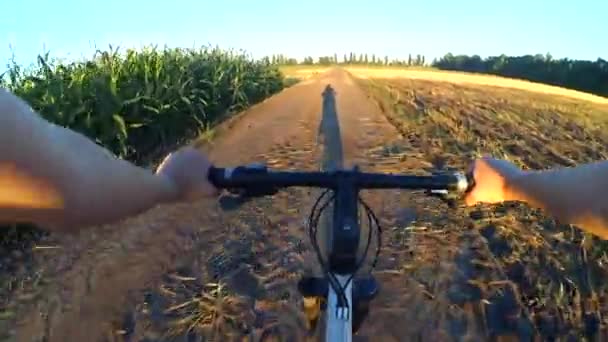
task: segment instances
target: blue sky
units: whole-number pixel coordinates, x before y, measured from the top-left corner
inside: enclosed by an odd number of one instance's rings
[[[97,46],[104,48],[110,44],[133,48],[148,43],[183,47],[210,44],[222,47],[244,49],[256,56],[281,53],[298,58],[349,52],[365,52],[401,58],[409,53],[426,55],[428,60],[449,52],[486,56],[499,54],[518,55],[550,52],[553,56],[580,59],[608,58],[608,0],[526,0],[479,1],[475,0],[379,0],[321,1],[219,0],[215,1],[199,0],[148,1],[120,0],[89,1],[85,0],[5,0],[1,7],[0,22],[0,66],[2,70],[11,54],[11,44],[20,64],[28,64],[45,48],[51,50],[51,56],[73,58],[91,55]]]

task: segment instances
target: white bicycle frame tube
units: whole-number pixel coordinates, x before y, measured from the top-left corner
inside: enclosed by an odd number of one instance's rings
[[[346,317],[339,317],[338,308],[337,309],[338,300],[337,295],[332,286],[329,286],[328,301],[326,312],[326,329],[325,342],[352,342],[352,319],[353,315],[352,294],[352,285],[353,281],[350,281],[345,291],[345,294],[348,301],[348,309],[346,313]],[[349,275],[335,275],[341,287],[343,287],[351,276]]]

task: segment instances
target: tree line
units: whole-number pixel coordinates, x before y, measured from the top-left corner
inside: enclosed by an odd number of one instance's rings
[[[432,66],[440,69],[484,73],[529,80],[583,91],[603,96],[608,96],[608,62],[600,57],[596,61],[580,60],[574,60],[566,58],[560,59],[555,59],[549,54],[544,55],[540,54],[519,56],[508,56],[504,55],[482,58],[477,55],[470,56],[466,55],[453,55],[449,53],[439,59],[432,62]]]
[[[310,56],[305,57],[300,61],[294,58],[288,57],[282,54],[278,54],[265,57],[264,59],[267,63],[277,65],[343,65],[347,64],[352,65],[356,64],[363,65],[394,66],[424,66],[427,64],[424,55],[418,54],[414,56],[410,53],[407,59],[391,59],[387,56],[378,56],[374,54],[360,53],[359,54],[353,52],[339,56],[336,54],[328,56],[321,56],[316,59]]]

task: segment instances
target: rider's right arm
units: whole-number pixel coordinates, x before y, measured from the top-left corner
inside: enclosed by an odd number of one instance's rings
[[[562,222],[576,225],[604,239],[608,239],[608,172],[608,160],[569,168],[562,168],[540,171],[530,171],[522,172],[506,180],[504,192],[505,200],[523,201],[533,206],[541,208]]]
[[[465,203],[470,206],[479,203],[499,203],[505,201],[521,201],[544,210],[550,215],[565,223],[573,224],[604,239],[608,239],[608,203],[605,198],[604,194],[608,194],[608,161],[604,161],[567,168],[559,168],[537,171],[523,171],[514,164],[506,160],[487,158],[475,159],[471,169],[472,174],[475,184],[465,197]]]

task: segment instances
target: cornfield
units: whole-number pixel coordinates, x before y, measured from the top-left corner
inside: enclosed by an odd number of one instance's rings
[[[245,54],[216,48],[184,49],[159,49],[147,47],[139,51],[130,49],[122,53],[110,46],[109,51],[98,51],[91,60],[66,63],[49,58],[49,53],[38,56],[36,65],[26,69],[13,62],[0,81],[0,86],[6,87],[26,101],[47,120],[83,133],[120,157],[139,162],[160,148],[173,145],[211,127],[229,113],[241,110],[283,89],[283,77],[277,68],[264,61],[251,60]]]

